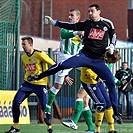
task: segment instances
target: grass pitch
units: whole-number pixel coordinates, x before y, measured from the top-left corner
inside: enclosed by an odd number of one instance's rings
[[[53,127],[53,133],[84,133],[87,128],[86,124],[82,122],[81,122],[77,125],[79,126],[77,130],[75,130],[68,128],[64,126],[60,123],[55,124],[54,122]],[[24,125],[22,124],[20,125],[21,133],[47,133],[47,126],[44,124],[32,124]],[[125,123],[121,125],[115,124],[115,128],[118,132],[119,133],[133,133],[133,123]],[[0,133],[4,133],[5,131],[10,130],[8,129],[12,126],[10,125],[0,125]],[[107,123],[103,123],[101,127],[101,133],[108,133],[108,128]]]

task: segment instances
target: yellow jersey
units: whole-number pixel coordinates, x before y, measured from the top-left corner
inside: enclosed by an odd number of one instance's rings
[[[86,67],[82,67],[81,72],[80,79],[83,83],[88,84],[96,84],[97,83],[96,78],[97,78],[97,74],[90,69]]]
[[[40,85],[47,85],[48,79],[48,77],[43,78],[39,80],[30,81],[30,82],[27,79],[28,76],[31,75],[36,75],[34,74],[38,75],[44,71],[46,71],[48,69],[48,65],[53,65],[56,63],[43,51],[34,50],[33,54],[29,56],[25,53],[22,55],[22,62],[25,74],[24,75],[24,81],[31,83],[31,84]]]
[[[97,83],[96,79],[98,75],[89,68],[85,67],[82,67],[81,72],[80,79],[83,83],[88,84],[96,84]],[[112,66],[112,64],[108,63],[110,64],[107,63],[106,65],[107,65],[110,70]]]

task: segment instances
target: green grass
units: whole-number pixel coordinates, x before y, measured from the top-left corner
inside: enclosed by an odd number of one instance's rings
[[[81,122],[77,125],[79,126],[77,130],[70,129],[66,127],[65,127],[61,124],[59,123],[55,124],[54,122],[53,127],[54,133],[84,133],[87,128],[86,124]],[[21,133],[47,133],[47,126],[44,124],[30,124],[26,125],[20,125]],[[118,132],[119,133],[133,133],[133,123],[125,123],[122,125],[115,124],[115,128]],[[0,125],[0,133],[3,133],[9,129],[11,125]],[[101,127],[101,133],[108,133],[107,124],[108,123],[103,123]]]

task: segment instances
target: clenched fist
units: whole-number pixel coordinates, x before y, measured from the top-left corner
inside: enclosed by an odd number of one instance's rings
[[[56,20],[54,20],[49,16],[45,16],[45,24],[55,25],[56,24]]]

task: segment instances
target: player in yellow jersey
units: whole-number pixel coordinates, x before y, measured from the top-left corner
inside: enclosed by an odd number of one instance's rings
[[[74,116],[72,120],[62,121],[62,124],[66,126],[71,128],[76,125],[80,116],[82,112],[83,106],[83,100],[77,100],[80,99],[84,99],[89,94],[93,100],[96,104],[97,105],[97,109],[95,119],[95,133],[100,133],[100,128],[103,118],[104,113],[105,113],[106,119],[108,123],[109,131],[108,133],[117,133],[117,131],[115,131],[114,126],[113,112],[112,106],[106,89],[102,81],[91,69],[83,67],[81,71],[81,81],[83,85],[84,89],[82,87],[78,92],[76,102],[76,107],[74,111]],[[115,50],[113,55],[111,55],[108,53],[106,54],[107,58],[106,60],[107,64],[114,63],[121,59],[119,52]],[[93,130],[88,129],[85,133],[93,133]],[[92,121],[90,120],[86,121],[87,126]],[[86,108],[84,108],[83,112],[83,116],[85,112],[84,112]],[[85,120],[86,119],[87,119],[87,113],[85,118],[84,116]],[[85,101],[85,105],[86,107],[86,103]]]
[[[27,36],[22,38],[21,37],[22,43],[22,47],[25,53],[22,56],[22,62],[25,74],[24,75],[24,81],[15,96],[13,100],[12,110],[13,112],[13,118],[14,126],[12,126],[10,130],[5,132],[6,133],[20,133],[19,124],[20,108],[19,110],[20,105],[30,94],[35,93],[37,96],[39,100],[43,112],[46,107],[47,99],[47,86],[48,78],[46,77],[41,79],[37,81],[33,81],[29,82],[26,78],[30,75],[34,75],[39,74],[48,69],[48,65],[54,65],[55,63],[45,52],[37,50],[33,48],[33,40],[31,37]],[[51,125],[48,125],[48,133],[52,133],[52,129]]]

